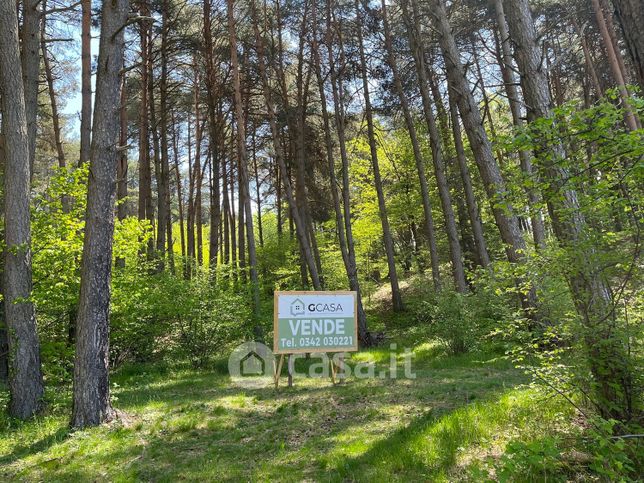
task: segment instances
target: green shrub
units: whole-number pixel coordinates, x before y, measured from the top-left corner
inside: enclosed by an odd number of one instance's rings
[[[562,465],[560,443],[555,437],[545,437],[544,438],[528,442],[512,441],[508,444],[505,452],[501,458],[496,471],[499,482],[532,481],[567,481],[562,474]]]
[[[174,329],[176,333],[177,347],[178,354],[189,360],[194,367],[202,367],[211,362],[215,356],[222,354],[230,344],[250,338],[253,328],[250,322],[250,312],[247,302],[248,298],[219,290],[211,285],[207,280],[199,279],[192,282],[187,292],[179,294],[175,303],[181,306],[176,315]]]
[[[463,294],[447,289],[434,295],[420,304],[416,310],[416,317],[419,323],[427,326],[429,335],[445,344],[451,354],[460,354],[479,349],[494,325],[510,316],[510,312],[506,307],[502,299],[482,290],[469,294]]]
[[[594,472],[602,478],[608,481],[637,481],[634,479],[630,479],[627,475],[634,475],[635,471],[635,464],[631,457],[637,448],[629,447],[626,439],[614,436],[615,428],[619,423],[614,420],[605,420],[595,416],[592,420],[592,426],[588,431],[590,438],[588,441],[588,449],[592,456],[590,467]],[[639,442],[632,439],[635,447]]]

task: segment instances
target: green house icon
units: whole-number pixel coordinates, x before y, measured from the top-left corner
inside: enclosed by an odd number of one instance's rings
[[[290,312],[292,316],[304,315],[305,313],[305,305],[303,301],[298,298],[293,301],[290,306]]]

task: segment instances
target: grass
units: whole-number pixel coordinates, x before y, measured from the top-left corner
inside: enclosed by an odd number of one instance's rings
[[[549,398],[527,385],[527,378],[498,353],[474,353],[450,357],[438,343],[429,341],[413,318],[413,310],[393,316],[385,293],[373,297],[371,329],[388,335],[382,346],[351,355],[348,364],[372,363],[376,375],[390,368],[390,344],[394,342],[399,375],[404,374],[403,348],[413,347],[413,379],[352,378],[334,387],[329,379],[297,377],[294,387],[242,389],[232,384],[223,359],[209,371],[197,371],[178,366],[142,365],[122,367],[111,376],[113,405],[124,414],[120,420],[101,427],[71,432],[68,427],[71,395],[68,387],[50,389],[47,413],[25,423],[0,415],[0,481],[282,481],[482,481],[494,477],[509,442],[543,447],[540,442],[576,432],[573,410],[559,399]],[[523,468],[519,481],[558,481],[554,474],[531,474]],[[423,282],[406,288],[408,304],[422,299]],[[557,465],[559,473],[576,476],[580,469]],[[317,360],[298,359],[298,373]],[[0,402],[8,396],[0,389]]]
[[[333,387],[328,379],[296,379],[296,387],[243,389],[232,386],[224,371],[197,371],[168,367],[134,366],[121,369],[113,377],[114,405],[126,415],[121,421],[97,428],[73,432],[68,429],[69,395],[67,389],[55,395],[47,413],[29,422],[7,421],[0,437],[0,480],[92,481],[179,480],[377,481],[472,480],[479,470],[490,468],[509,440],[519,438],[527,441],[556,430],[571,413],[565,406],[526,387],[523,375],[493,354],[475,354],[449,358],[435,345],[426,343],[415,346],[414,379],[353,379]],[[388,349],[376,349],[355,355],[353,362],[373,360],[378,370],[389,366]]]

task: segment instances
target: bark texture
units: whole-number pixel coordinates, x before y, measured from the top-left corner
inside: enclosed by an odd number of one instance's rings
[[[629,54],[636,71],[638,84],[644,93],[644,30],[642,26],[644,25],[644,0],[612,0],[616,15],[621,27]]]
[[[4,188],[5,202],[5,228],[4,305],[8,339],[9,361],[9,387],[10,391],[9,412],[12,416],[24,419],[34,415],[40,407],[43,394],[43,383],[34,306],[29,300],[32,287],[30,212],[29,205],[30,181],[30,151],[29,128],[25,104],[25,95],[19,50],[18,25],[14,1],[4,0],[0,2],[0,82],[0,92],[6,93],[2,97],[3,131],[5,143],[5,184]]]
[[[425,62],[425,50],[418,33],[417,17],[415,1],[412,0],[414,8],[414,22],[409,21],[406,5],[403,6],[407,29],[417,74],[422,101],[423,111],[429,132],[433,166],[443,213],[450,251],[450,257],[455,288],[460,292],[466,293],[467,289],[461,247],[445,169],[442,141],[433,111],[429,93]],[[429,194],[426,180],[423,180],[424,174],[423,162],[419,158],[420,153],[413,120],[408,103],[405,97],[393,50],[390,30],[384,0],[382,4],[385,32],[385,41],[396,87],[413,145],[420,179],[421,191],[424,200],[423,205],[429,205]]]
[[[81,271],[81,282],[77,326],[76,356],[74,370],[73,404],[71,425],[78,428],[97,425],[112,419],[115,413],[111,406],[109,384],[109,313],[116,186],[116,172],[119,155],[118,151],[120,128],[119,114],[120,98],[120,72],[123,63],[124,27],[129,9],[129,2],[125,0],[115,0],[103,4],[96,87],[96,94],[90,160],[85,233]]]
[[[80,152],[79,165],[89,161],[90,153],[91,131],[91,109],[92,105],[91,88],[91,0],[81,0],[82,15],[81,26],[81,109],[80,132]]]
[[[355,0],[355,4],[360,65],[365,106],[365,114],[367,122],[367,131],[375,186],[378,200],[379,212],[383,233],[383,238],[387,259],[389,271],[388,275],[392,291],[392,303],[394,311],[402,311],[404,307],[400,290],[396,265],[394,247],[383,189],[377,152],[377,148],[368,79],[367,65],[362,30],[363,26],[359,0]]]
[[[227,0],[227,15],[228,31],[230,40],[231,62],[233,81],[235,114],[239,160],[239,196],[243,201],[243,207],[247,241],[250,275],[252,286],[254,316],[259,317],[259,305],[260,301],[255,242],[253,220],[249,191],[249,182],[245,138],[244,121],[240,81],[239,65],[237,51],[236,30],[234,16],[234,0]],[[256,325],[256,335],[260,335],[258,330]]]
[[[499,48],[500,52],[499,63],[514,125],[519,128],[524,124],[521,115],[520,98],[514,73],[512,52],[508,30],[502,3],[502,0],[494,0],[497,27],[499,32]],[[540,200],[535,189],[527,187],[526,192],[530,211],[533,239],[536,247],[541,248],[545,247],[546,234],[542,214],[538,207]],[[531,178],[533,173],[531,154],[522,149],[519,153],[520,166],[526,177]]]
[[[607,21],[601,6],[598,0],[591,0],[591,2],[602,38],[613,77],[616,83],[623,103],[625,107],[625,111],[624,115],[626,124],[630,130],[636,130],[639,126],[636,118],[632,110],[629,100],[629,94],[626,87],[625,73],[625,69],[621,55],[614,40],[611,35]]]
[[[561,145],[542,147],[543,160],[539,164],[540,172],[549,185],[546,194],[555,235],[562,246],[568,249],[573,256],[572,265],[569,274],[569,283],[575,304],[586,330],[584,335],[587,349],[590,370],[595,380],[595,401],[603,417],[626,421],[633,417],[633,404],[637,397],[633,393],[633,378],[626,361],[626,348],[616,331],[614,308],[612,304],[609,287],[603,277],[595,251],[586,239],[588,227],[580,208],[576,192],[568,185],[569,173],[561,165],[566,153]],[[527,0],[504,0],[504,5],[515,50],[515,57],[520,71],[524,95],[532,118],[551,117],[551,100],[545,73],[542,67],[540,52],[533,21]]]
[[[292,185],[289,178],[286,166],[284,150],[281,142],[277,122],[277,117],[266,70],[264,41],[260,34],[258,24],[257,11],[253,0],[251,7],[253,22],[253,27],[258,55],[258,64],[263,91],[273,143],[274,152],[282,184],[285,190],[287,199],[295,226],[296,235],[315,289],[320,291],[321,285],[317,268],[307,236],[306,226],[296,203]]]
[[[452,31],[448,21],[447,14],[442,0],[431,0],[431,12],[438,35],[441,49],[445,60],[449,83],[455,96],[456,100],[470,144],[478,168],[491,204],[495,220],[503,241],[506,245],[506,254],[510,262],[519,262],[522,258],[521,252],[526,248],[520,230],[518,220],[508,199],[508,191],[496,160],[493,155],[490,141],[484,128],[479,107],[471,92]]]
[[[346,226],[351,224],[350,218],[345,223],[340,197],[337,190],[338,182],[336,174],[330,116],[327,107],[327,103],[321,67],[319,46],[317,38],[317,12],[315,3],[313,3],[312,26],[313,34],[312,46],[314,65],[320,97],[324,129],[327,161],[329,167],[330,185],[336,221],[336,229],[347,276],[350,288],[357,293],[358,319],[358,335],[361,342],[364,346],[369,346],[371,342],[371,336],[368,329],[366,316],[364,312],[354,253],[350,252],[347,237]],[[331,24],[327,21],[327,45],[331,46],[330,39]],[[332,48],[329,52],[329,62],[332,63],[333,59]],[[335,81],[335,73],[333,70],[330,74],[333,83]],[[344,138],[339,142],[344,143]],[[330,15],[330,11],[326,12]],[[350,213],[346,215],[350,217]]]
[[[40,42],[42,9],[40,0],[25,0],[23,4],[23,24],[20,32],[22,52],[21,56],[22,66],[22,75],[24,87],[25,111],[26,115],[30,170],[30,176],[33,176],[36,144],[38,101],[40,70]]]
[[[149,112],[148,103],[150,98],[149,91],[149,80],[148,76],[150,68],[148,36],[149,38],[149,22],[143,19],[140,23],[140,46],[141,54],[140,85],[141,89],[139,107],[139,114],[138,118],[139,124],[138,173],[139,180],[138,203],[138,220],[148,220],[151,230],[154,225],[154,208],[152,198],[152,175],[150,161],[149,128]],[[140,7],[140,16],[149,16],[149,10],[146,0],[142,0]],[[153,236],[151,236],[147,248],[148,257],[152,257],[154,248]]]

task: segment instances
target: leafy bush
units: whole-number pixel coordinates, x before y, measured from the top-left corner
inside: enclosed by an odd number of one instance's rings
[[[252,327],[250,323],[250,311],[245,298],[237,294],[221,291],[211,285],[208,280],[203,277],[192,282],[187,291],[179,295],[175,303],[182,308],[176,315],[177,350],[180,356],[187,358],[194,367],[202,367],[211,362],[214,356],[222,354],[229,344],[249,338],[252,333]]]
[[[592,461],[590,464],[590,468],[601,477],[609,481],[628,481],[626,475],[635,473],[635,465],[630,454],[634,448],[628,448],[626,439],[613,436],[615,428],[619,423],[614,420],[605,420],[595,416],[592,420],[592,425],[588,432],[590,437],[588,444],[588,449],[592,456]],[[639,442],[634,440],[636,445]]]
[[[500,482],[529,481],[567,481],[560,471],[562,467],[561,454],[558,440],[552,437],[547,437],[529,442],[513,441],[508,444],[506,450],[497,467],[497,477]]]
[[[203,365],[233,340],[241,339],[249,331],[247,297],[216,289],[207,273],[199,272],[191,281],[168,271],[156,273],[154,263],[141,256],[152,233],[149,222],[130,217],[115,223],[113,257],[125,261],[113,268],[110,323],[110,360],[114,367],[127,361],[138,362],[157,360],[172,351],[174,355],[187,358],[195,365]],[[70,381],[73,371],[74,341],[73,335],[80,285],[80,272],[78,268],[82,257],[86,192],[88,170],[86,166],[76,169],[59,169],[50,180],[48,187],[35,201],[32,212],[34,285],[33,298],[37,308],[43,367],[48,382],[63,383]]]
[[[502,299],[482,290],[469,294],[463,294],[450,290],[444,290],[421,303],[416,310],[416,317],[419,323],[427,325],[430,336],[437,339],[446,345],[451,354],[460,354],[479,349],[494,325],[510,316],[510,312],[506,307]]]

